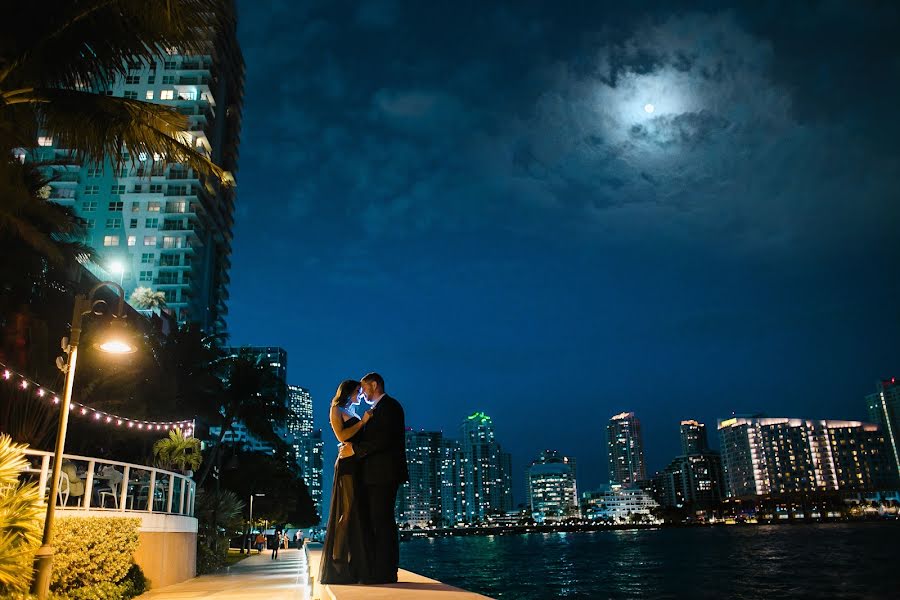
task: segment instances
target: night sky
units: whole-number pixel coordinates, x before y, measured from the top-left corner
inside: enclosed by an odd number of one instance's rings
[[[726,8],[723,2],[291,2],[241,2],[239,35],[247,66],[229,321],[232,343],[284,346],[289,354],[289,383],[310,387],[331,464],[336,449],[327,425],[327,406],[339,381],[377,369],[406,410],[407,425],[454,434],[464,416],[481,409],[493,417],[499,442],[512,453],[516,502],[524,502],[524,467],[543,448],[555,448],[578,458],[580,490],[607,483],[605,425],[611,414],[632,409],[642,421],[648,470],[662,469],[679,450],[678,420],[693,417],[707,422],[716,446],[715,421],[736,412],[812,418],[866,418],[863,398],[881,377],[900,373],[900,118],[900,5],[889,2],[749,2]]]

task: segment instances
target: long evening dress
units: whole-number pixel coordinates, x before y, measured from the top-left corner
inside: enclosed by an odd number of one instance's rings
[[[359,461],[356,455],[336,460],[333,486],[328,520],[320,570],[320,582],[324,584],[355,584],[368,577],[369,573],[365,545],[363,524],[358,494],[362,490],[358,480],[359,472]],[[360,421],[355,416],[343,423],[345,429]],[[353,442],[358,433],[347,441]]]

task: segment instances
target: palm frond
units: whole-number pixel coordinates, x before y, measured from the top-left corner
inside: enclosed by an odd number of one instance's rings
[[[124,73],[130,61],[160,58],[172,47],[183,53],[207,53],[216,33],[234,27],[233,3],[226,0],[167,0],[161,3],[136,0],[50,0],[40,3],[19,3],[10,6],[12,14],[5,14],[0,28],[0,86],[9,89],[21,82],[33,82],[36,87],[74,87],[107,82]]]
[[[134,161],[137,155],[144,153],[149,157],[160,156],[168,162],[182,163],[203,174],[211,176],[221,182],[230,182],[232,177],[195,148],[188,130],[188,119],[172,107],[135,100],[66,89],[37,88],[6,99],[8,103],[32,105],[42,129],[61,147],[75,149],[81,160],[99,162],[108,157],[121,163],[122,150],[127,149]]]

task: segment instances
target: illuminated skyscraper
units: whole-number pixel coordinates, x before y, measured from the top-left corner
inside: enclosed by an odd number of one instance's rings
[[[512,509],[511,478],[511,456],[502,450],[501,446],[495,440],[494,426],[491,418],[482,412],[477,412],[467,417],[460,426],[461,434],[459,459],[463,465],[461,472],[462,477],[460,494],[464,494],[464,511],[462,518],[467,521],[485,520],[488,515],[501,514]]]
[[[289,434],[296,435],[307,435],[312,433],[314,428],[313,421],[313,411],[311,393],[305,388],[293,385],[288,385],[288,407],[292,413],[287,424],[287,430]]]
[[[538,522],[561,520],[572,517],[578,517],[580,514],[576,480],[576,467],[575,460],[565,456],[554,450],[545,450],[532,462],[527,471],[529,500],[532,517]]]
[[[442,452],[444,444],[442,432],[415,431],[407,430],[405,435],[407,461],[409,473],[409,481],[403,484],[398,492],[398,500],[396,508],[396,515],[398,523],[422,527],[441,525],[442,518]]]
[[[293,450],[297,464],[300,470],[300,474],[306,484],[319,516],[323,516],[323,441],[321,428],[305,434],[290,437],[290,444]]]
[[[99,265],[87,265],[99,278],[122,282],[127,298],[138,287],[147,287],[165,294],[166,307],[181,322],[198,322],[206,332],[225,332],[226,326],[229,274],[236,188],[226,187],[205,179],[184,165],[171,162],[165,157],[130,153],[128,148],[98,164],[75,164],[67,149],[48,136],[41,136],[35,157],[37,161],[55,160],[50,187],[50,199],[72,209],[87,225],[86,242],[98,250]],[[184,139],[222,168],[236,175],[240,137],[244,74],[244,62],[234,29],[211,41],[206,54],[186,56],[173,47],[168,55],[150,63],[128,62],[126,74],[95,93],[172,106],[189,120]]]
[[[683,420],[680,425],[680,431],[682,455],[699,454],[709,450],[706,425],[695,420]]]
[[[783,418],[736,417],[719,421],[719,430],[728,496],[744,496],[837,490],[872,491],[890,489],[895,480],[885,436],[877,425],[853,421],[819,421]]]
[[[871,421],[880,425],[889,445],[894,470],[900,477],[900,383],[893,377],[878,383],[876,393],[866,396],[867,406]]]
[[[624,412],[611,417],[608,426],[608,459],[610,483],[625,486],[630,486],[646,478],[640,422],[633,412]]]

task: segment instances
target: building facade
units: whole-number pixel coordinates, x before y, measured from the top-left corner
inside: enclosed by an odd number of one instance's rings
[[[724,476],[721,457],[718,453],[708,452],[678,456],[671,462],[661,474],[661,489],[657,498],[661,504],[680,508],[685,507],[697,510],[712,510],[725,497],[724,484]]]
[[[96,276],[122,283],[128,297],[137,287],[146,287],[164,293],[167,309],[181,322],[198,322],[206,332],[225,332],[235,194],[235,189],[204,179],[192,170],[165,157],[130,152],[126,147],[119,156],[109,156],[100,164],[71,164],[70,152],[47,136],[38,139],[37,161],[57,160],[57,165],[51,168],[50,199],[71,209],[87,223],[87,243],[98,250],[100,266]],[[181,55],[174,49],[167,56],[151,63],[138,62],[127,65],[127,74],[96,93],[173,106],[189,120],[183,139],[226,171],[237,173],[244,77],[244,62],[234,29],[211,41],[208,55]]]
[[[781,418],[736,417],[718,422],[727,492],[729,496],[737,497],[845,490],[881,490],[894,485],[893,469],[885,436],[877,425],[855,421],[821,421]]]
[[[705,424],[694,420],[683,420],[680,424],[681,455],[699,454],[709,451],[707,432]]]
[[[311,497],[316,507],[317,514],[322,518],[324,498],[323,491],[324,446],[321,428],[317,429],[307,434],[292,435],[289,442],[297,465]]]
[[[614,485],[629,486],[634,485],[639,481],[646,479],[646,474],[640,423],[633,412],[623,412],[612,417],[609,422],[607,430],[608,436],[608,459],[610,483]]]
[[[630,488],[614,485],[611,489],[586,492],[582,497],[581,511],[585,519],[603,520],[615,523],[644,522],[656,522],[653,511],[660,506],[647,491],[636,487]]]
[[[577,472],[575,460],[565,456],[554,450],[544,450],[530,465],[527,470],[529,504],[532,518],[537,522],[555,521],[581,517],[577,490]]]
[[[894,470],[900,477],[900,384],[895,377],[878,382],[876,393],[866,396],[866,401],[870,420],[880,425],[888,443]]]
[[[463,518],[466,522],[485,521],[488,515],[505,513],[513,508],[511,484],[511,456],[502,449],[495,439],[495,433],[492,418],[481,412],[477,412],[465,418],[460,427],[461,434],[459,459],[462,482],[460,494],[464,494]]]
[[[443,496],[442,491],[443,482],[442,478],[444,441],[442,432],[416,431],[408,429],[405,436],[407,462],[409,473],[409,481],[403,484],[399,490],[396,508],[396,516],[398,523],[411,527],[428,527],[437,526],[442,523]]]
[[[288,407],[290,411],[290,416],[287,423],[287,432],[292,435],[308,435],[312,433],[314,429],[312,400],[310,392],[305,388],[294,385],[287,385]]]

